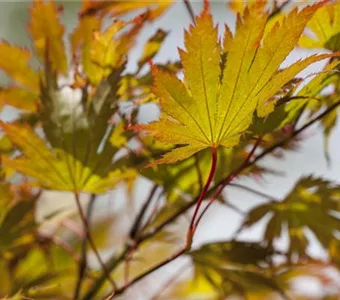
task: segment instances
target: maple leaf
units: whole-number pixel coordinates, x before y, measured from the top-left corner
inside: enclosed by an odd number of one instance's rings
[[[230,30],[226,29],[224,45],[223,50],[218,38],[218,30],[214,26],[207,1],[201,15],[196,18],[196,25],[190,27],[189,31],[185,33],[185,41],[186,51],[179,50],[184,71],[184,84],[175,76],[153,67],[154,85],[153,93],[159,98],[162,111],[160,120],[147,125],[138,125],[134,129],[145,129],[157,139],[163,142],[182,146],[164,155],[156,164],[171,163],[185,159],[197,152],[209,147],[214,148],[221,146],[228,148],[238,144],[240,137],[251,124],[254,111],[261,117],[266,116],[274,110],[276,101],[272,99],[279,89],[287,83],[310,64],[330,56],[326,54],[312,56],[297,62],[282,70],[278,69],[287,56],[295,47],[306,24],[322,4],[308,6],[299,12],[295,9],[285,18],[281,24],[277,23],[267,35],[263,37],[268,13],[264,11],[265,2],[251,2],[245,10],[243,16],[238,16],[235,36],[233,37]]]
[[[308,112],[308,119],[314,116],[326,107],[330,107],[338,101],[338,98],[336,94],[325,95],[323,91],[328,88],[336,88],[339,81],[338,67],[340,63],[339,60],[335,60],[325,66],[323,70],[319,73],[298,92],[295,95],[293,100],[291,101],[284,107],[287,114],[286,118],[282,122],[283,125],[293,122],[300,116],[303,111]],[[338,109],[335,109],[321,120],[324,134],[324,153],[327,161],[329,164],[330,158],[328,149],[329,139],[331,134],[336,124]]]
[[[107,152],[92,158],[90,165],[71,154],[68,153],[64,150],[58,149],[51,151],[40,137],[28,126],[22,126],[14,124],[6,124],[1,121],[0,125],[10,139],[25,155],[25,157],[19,157],[14,159],[3,156],[2,158],[4,165],[12,168],[22,173],[37,179],[41,186],[49,189],[67,191],[95,193],[102,193],[106,191],[121,182],[127,177],[132,174],[128,172],[121,172],[118,168],[114,170],[110,167],[104,166],[103,157],[110,159],[110,155]],[[108,164],[113,166],[105,161],[105,165]]]
[[[323,103],[321,92],[332,84],[334,84],[338,77],[336,70],[340,63],[340,62],[336,60],[326,65],[323,70],[319,73],[310,81],[297,93],[294,95],[298,100],[294,100],[289,102],[285,107],[285,111],[288,113],[287,118],[283,121],[283,125],[293,121],[301,112],[301,110],[305,108],[314,112],[318,112],[320,107]]]
[[[0,207],[1,211],[0,216],[0,252],[1,256],[6,255],[5,253],[12,253],[9,255],[14,256],[19,253],[26,252],[27,250],[26,246],[34,241],[36,233],[36,223],[34,219],[35,204],[39,194],[33,193],[33,191],[25,186],[25,183],[17,186],[12,186],[1,178],[0,181],[0,190],[1,194],[0,199]]]
[[[20,87],[12,86],[13,87],[4,88],[0,88],[0,106],[5,105],[10,105],[19,109],[21,109],[30,112],[36,112],[38,105],[38,95]]]
[[[35,133],[29,125],[7,124],[2,122],[1,127],[9,138],[23,153],[23,157],[13,158],[3,157],[3,164],[23,173],[37,179],[40,185],[46,188],[78,192],[103,193],[134,173],[124,170],[113,163],[113,157],[119,149],[110,140],[110,134],[115,139],[121,138],[115,131],[115,126],[109,126],[108,122],[117,109],[115,103],[119,80],[124,65],[116,69],[106,78],[101,81],[92,97],[86,100],[90,105],[82,106],[80,102],[76,109],[65,106],[62,92],[54,87],[56,83],[48,81],[41,87],[41,110],[38,117],[42,122],[44,133],[51,147]]]
[[[81,11],[81,16],[86,17],[90,15],[99,14],[108,14],[114,17],[134,11],[147,8],[148,18],[150,20],[154,20],[162,14],[173,4],[173,0],[157,1],[153,0],[143,1],[130,0],[120,1],[102,1],[84,0]]]
[[[121,102],[122,101],[132,101],[138,104],[143,104],[149,102],[157,102],[158,100],[155,95],[151,92],[152,86],[152,72],[150,71],[145,74],[137,73],[139,74],[127,74],[122,77],[119,92]],[[182,68],[180,62],[168,62],[164,64],[157,64],[158,68],[165,70],[170,73],[177,74]],[[139,65],[142,66],[142,64]],[[140,69],[137,70],[140,71]]]
[[[58,16],[59,12],[58,9],[53,1],[49,1],[35,0],[30,10],[31,18],[31,22],[28,26],[29,31],[33,39],[34,45],[41,59],[44,61],[47,55],[49,61],[44,63],[51,63],[53,70],[64,74],[67,70],[67,59],[63,40],[64,28],[61,24]]]
[[[1,41],[0,44],[0,53],[1,57],[6,57],[6,59],[1,59],[0,64],[0,69],[3,71],[16,83],[23,86],[32,92],[37,92],[39,88],[39,77],[37,73],[29,66],[29,61],[31,60],[32,56],[28,49],[23,48],[14,46],[6,42]]]
[[[70,40],[71,42],[72,52],[74,56],[80,56],[83,70],[88,80],[93,86],[97,86],[102,79],[106,76],[118,65],[123,61],[122,59],[132,47],[134,44],[137,36],[144,25],[145,17],[144,15],[140,15],[129,22],[119,21],[115,22],[104,30],[102,33],[101,29],[103,20],[96,16],[88,16],[81,18],[77,27],[72,34]],[[133,27],[122,34],[122,29],[127,29],[128,26]]]
[[[318,10],[313,17],[308,23],[307,27],[309,32],[303,35],[299,41],[299,45],[306,48],[325,48],[329,50],[336,51],[340,50],[340,1],[336,1],[333,3],[329,3]]]
[[[268,290],[275,291],[286,298],[276,280],[274,276],[269,277],[270,272],[268,266],[268,262],[273,254],[272,249],[266,248],[254,243],[249,243],[234,241],[230,242],[220,242],[207,244],[194,251],[190,251],[189,255],[194,265],[194,279],[183,284],[179,289],[177,288],[176,298],[185,299],[193,297],[199,299],[215,299],[225,298],[231,296],[240,296],[246,298],[250,297],[255,293],[259,291],[263,292]],[[269,274],[265,272],[267,266],[267,269]]]
[[[305,177],[299,180],[294,187],[282,202],[274,201],[256,207],[249,212],[240,229],[249,227],[253,225],[269,214],[271,215],[267,224],[264,237],[269,245],[273,245],[274,240],[282,235],[283,226],[287,226],[289,238],[289,245],[288,254],[291,258],[295,253],[301,256],[305,255],[307,247],[309,243],[305,229],[308,228],[326,249],[328,247],[340,225],[340,220],[333,212],[339,211],[339,194],[340,190],[339,186],[334,186],[328,181],[319,178]]]
[[[144,47],[143,53],[138,62],[138,66],[139,70],[144,66],[146,62],[153,58],[158,52],[168,34],[169,33],[162,30],[160,28],[147,42]]]
[[[72,54],[77,57],[80,57],[80,62],[83,68],[84,73],[89,77],[90,81],[94,82],[95,75],[98,68],[92,61],[92,47],[95,42],[94,38],[93,33],[100,31],[102,24],[102,19],[95,16],[91,16],[84,18],[80,19],[78,25],[75,29],[70,36],[70,39]]]

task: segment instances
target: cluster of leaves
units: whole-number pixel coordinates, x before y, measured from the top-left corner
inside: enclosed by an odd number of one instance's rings
[[[148,63],[157,55],[169,32],[159,28],[147,41],[136,62],[135,72],[126,71],[127,57],[145,25],[157,19],[173,5],[172,1],[83,1],[77,26],[65,44],[65,29],[60,20],[61,9],[52,1],[34,0],[31,6],[28,29],[32,42],[32,50],[16,46],[4,41],[0,42],[0,69],[10,78],[10,84],[0,88],[0,107],[6,113],[7,106],[17,108],[17,118],[13,121],[0,123],[2,134],[0,141],[1,166],[0,195],[0,296],[9,299],[111,299],[151,272],[156,259],[163,266],[178,256],[161,260],[170,255],[168,243],[178,244],[176,228],[167,229],[198,202],[208,199],[235,209],[221,191],[236,177],[248,176],[258,179],[268,174],[279,174],[278,170],[263,166],[259,160],[268,155],[283,158],[286,151],[293,150],[302,142],[299,133],[318,121],[322,124],[325,138],[325,152],[328,159],[328,140],[337,120],[340,90],[339,62],[340,40],[340,2],[331,3],[321,2],[300,9],[292,5],[255,1],[245,4],[232,0],[229,7],[237,12],[235,32],[226,25],[221,41],[207,0],[201,13],[185,33],[185,50],[179,50],[180,60],[161,64]],[[275,295],[285,298],[305,299],[291,287],[297,279],[309,275],[320,281],[326,290],[333,291],[339,283],[327,278],[326,268],[339,269],[340,187],[331,181],[307,175],[298,181],[286,197],[273,198],[245,213],[243,222],[233,239],[204,245],[194,250],[187,248],[180,252],[190,258],[193,273],[170,287],[165,296],[177,299],[218,299],[236,296],[248,299],[274,299]],[[133,199],[127,203],[124,211],[89,221],[97,195],[106,194],[123,183]],[[79,205],[79,196],[87,194],[91,199],[86,216],[81,207],[56,210],[41,220],[37,216],[37,209],[45,199],[46,190],[69,192]],[[124,218],[140,198],[132,195],[142,177],[154,185],[126,237]],[[115,248],[115,255],[99,270],[87,262],[87,242],[101,250]],[[267,218],[263,239],[256,244],[237,240],[238,233],[258,223]],[[159,119],[148,124],[139,124],[139,110],[149,103],[159,104],[161,111]],[[324,50],[282,68],[287,57],[297,46]],[[325,59],[325,67],[307,82],[297,76],[311,64]],[[308,253],[311,234],[329,255],[327,259],[319,260]],[[289,238],[287,250],[279,249],[275,241],[285,235]],[[340,296],[338,291],[324,296],[333,300]],[[129,21],[122,21],[120,15],[136,15]],[[110,243],[113,230],[117,237],[114,246]],[[79,214],[85,231],[79,230]],[[112,290],[110,280],[115,289],[109,298],[105,295]],[[179,79],[179,72],[183,72],[183,80]],[[138,254],[143,260],[133,259]],[[182,233],[184,224],[178,224]]]

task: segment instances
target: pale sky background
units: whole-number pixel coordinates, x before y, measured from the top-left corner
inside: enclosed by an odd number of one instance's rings
[[[282,199],[293,186],[297,179],[304,175],[313,174],[340,183],[340,126],[336,127],[330,139],[330,148],[331,165],[327,166],[323,151],[323,137],[319,126],[314,126],[303,134],[305,138],[297,152],[286,152],[284,161],[271,158],[265,158],[265,165],[284,173],[284,176],[276,177],[266,175],[261,182],[256,182],[252,179],[236,180],[277,198]],[[146,40],[160,28],[170,32],[159,54],[155,59],[155,62],[164,62],[168,60],[174,60],[178,58],[177,47],[183,47],[183,29],[188,27],[191,21],[183,3],[177,3],[161,18],[156,22],[146,26],[139,38],[138,44],[131,53],[128,69],[133,71],[136,67],[136,60]],[[226,240],[231,236],[242,220],[238,214],[227,208],[215,203],[204,217],[195,238],[195,246],[208,242]],[[29,1],[23,2],[1,2],[0,3],[0,38],[25,47],[31,44],[25,29],[28,19],[28,11]],[[264,201],[256,196],[229,186],[225,191],[232,203],[241,209],[246,210]],[[215,22],[227,22],[233,29],[234,25],[234,16],[228,11],[225,1],[213,1],[212,8]],[[79,6],[79,2],[65,0],[62,20],[67,26],[68,33],[75,27],[77,20],[76,12]],[[70,205],[74,200],[65,193],[57,194],[49,192],[44,194],[44,201],[42,211],[52,206]],[[253,240],[259,240],[263,231],[263,226],[257,226],[241,235],[242,239]],[[157,110],[150,105],[143,109],[141,119],[145,121],[151,120],[157,117]],[[142,202],[145,198],[150,184],[145,180],[141,180],[136,195],[142,195]],[[306,51],[298,50],[286,60],[292,62],[311,53]],[[316,241],[308,251],[315,256],[322,257],[323,251]],[[95,205],[99,212],[101,207],[107,209],[111,198],[104,197],[101,202]],[[114,197],[123,206],[125,194],[119,190],[114,193]],[[193,8],[196,13],[200,12],[202,6],[201,1],[193,1]],[[145,295],[145,290],[134,295],[134,299],[149,299]],[[319,70],[323,63],[316,63],[308,72]],[[14,115],[7,111],[1,118],[9,119]],[[283,238],[279,243],[284,249],[285,239]],[[138,285],[135,291],[142,287],[143,283]],[[127,295],[125,299],[130,299]],[[3,75],[0,79],[4,80]]]

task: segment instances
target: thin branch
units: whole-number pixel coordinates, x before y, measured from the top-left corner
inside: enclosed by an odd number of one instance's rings
[[[273,199],[274,201],[276,200],[275,197],[272,196],[262,192],[241,184],[235,183],[229,183],[229,186],[238,188],[249,192],[262,197],[272,201]]]
[[[157,300],[164,292],[167,289],[175,282],[179,279],[180,276],[184,274],[184,273],[190,266],[187,264],[185,264],[175,272],[175,274],[171,276],[159,290],[154,294],[150,300]]]
[[[88,226],[86,230],[84,227],[84,231],[82,239],[81,254],[79,261],[78,268],[78,277],[74,294],[74,298],[72,299],[78,299],[83,281],[84,280],[87,267],[87,247],[88,235],[86,232],[87,230],[90,231],[90,222],[93,209],[94,202],[96,198],[96,194],[92,194],[87,207],[86,218]]]
[[[254,160],[251,163],[251,165],[255,164],[257,161],[261,159],[269,153],[280,147],[281,147],[293,138],[295,137],[321,119],[327,115],[335,109],[340,105],[340,100],[339,100],[332,105],[323,112],[300,128],[300,129],[294,131],[290,136],[283,140],[277,143],[263,151],[260,155],[256,156]]]
[[[183,0],[184,3],[188,12],[193,23],[195,24],[195,14],[193,10],[192,6],[189,0]]]
[[[235,172],[230,174],[227,178],[227,179],[214,194],[202,212],[200,216],[199,216],[195,225],[195,228],[197,228],[203,216],[212,204],[217,198],[221,193],[225,187],[227,185],[237,176],[244,170],[253,155],[261,142],[261,139],[259,138],[254,145],[252,149],[249,153],[246,158],[240,166]]]
[[[106,279],[108,279],[113,287],[115,289],[116,289],[116,285],[112,278],[111,279],[110,273],[105,264],[101,258],[99,253],[92,238],[92,236],[90,232],[88,222],[85,215],[80,202],[79,194],[75,191],[74,194],[76,201],[77,206],[81,220],[83,224],[84,232],[86,236],[86,238],[95,254],[105,274]]]
[[[115,291],[107,297],[106,296],[105,300],[110,300],[117,296],[121,294],[128,288],[150,274],[164,266],[173,261],[182,255],[187,251],[188,251],[187,244],[185,247],[181,249],[173,255],[170,257],[159,263],[153,267],[147,270],[141,274],[136,277],[127,284],[120,288]]]
[[[155,201],[154,206],[151,211],[148,218],[142,226],[141,225],[140,232],[143,232],[147,226],[149,226],[152,221],[153,221],[156,214],[159,209],[160,204],[161,202],[160,200],[161,198],[164,194],[165,193],[163,189],[162,193],[161,191]]]
[[[335,109],[340,105],[340,100],[331,106],[322,113],[303,126],[299,129],[293,132],[292,135],[270,147],[264,150],[252,160],[248,161],[247,165],[245,165],[245,169],[253,165],[260,160],[272,152],[276,149],[283,146],[286,143],[321,119]],[[152,230],[142,235],[137,238],[136,243],[137,247],[138,247],[159,232],[164,228],[186,212],[197,203],[199,197],[197,197],[190,202],[189,202],[183,207],[178,211]],[[132,246],[127,244],[123,249],[120,254],[111,258],[107,264],[107,268],[111,271],[115,269],[125,258],[129,252]],[[99,290],[104,283],[106,279],[104,272],[97,279],[94,284],[91,288],[82,299],[87,300],[93,299],[94,296]],[[222,185],[226,182],[234,172],[233,172],[210,188],[208,192],[207,191],[207,196],[211,195]],[[129,285],[130,287],[133,283],[131,281]]]
[[[131,250],[132,249],[132,245],[128,244],[126,244],[122,251],[117,255],[112,256],[109,260],[106,266],[107,270],[113,271],[122,261],[124,261]],[[84,300],[88,300],[95,299],[96,294],[101,288],[105,282],[107,278],[105,272],[102,272],[99,277],[95,280],[93,285],[92,286],[85,294],[82,299]]]
[[[193,237],[194,234],[197,226],[196,219],[201,205],[205,197],[215,174],[217,163],[217,149],[215,148],[211,148],[211,153],[212,159],[210,172],[207,180],[201,192],[196,205],[195,210],[190,223],[187,234],[187,245],[191,246]]]
[[[135,219],[130,231],[129,236],[132,239],[134,239],[140,228],[141,223],[144,216],[147,210],[150,205],[156,191],[157,191],[158,186],[159,185],[155,184],[150,191],[150,192],[146,200],[142,206],[138,214]]]

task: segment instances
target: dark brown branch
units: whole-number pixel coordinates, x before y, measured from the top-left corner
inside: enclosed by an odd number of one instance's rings
[[[78,269],[78,277],[74,294],[74,298],[75,300],[79,298],[80,293],[83,280],[84,280],[87,267],[87,249],[88,235],[86,232],[87,230],[90,231],[90,222],[93,209],[94,202],[96,198],[96,194],[92,194],[87,207],[86,218],[88,226],[88,228],[84,228],[83,239],[82,237],[81,255],[79,260]]]
[[[180,276],[184,274],[184,272],[190,268],[190,266],[189,264],[185,264],[174,273],[165,283],[152,297],[150,300],[157,300],[165,291],[167,289],[178,280]]]
[[[230,183],[229,186],[238,188],[249,192],[259,196],[267,199],[272,201],[273,200],[275,201],[276,199],[270,195],[266,194],[262,192],[251,188],[247,186],[245,186],[241,184],[234,183]]]
[[[106,296],[105,300],[110,300],[117,296],[121,294],[128,288],[150,274],[164,266],[173,261],[182,255],[188,250],[187,246],[186,246],[180,250],[170,257],[159,263],[136,277],[127,284],[117,290],[107,297]]]
[[[142,206],[138,214],[135,219],[130,231],[129,236],[132,239],[134,239],[140,228],[141,223],[144,216],[147,210],[150,205],[156,191],[157,191],[158,185],[155,184],[150,191],[150,192],[146,200]]]
[[[193,10],[192,6],[189,0],[183,0],[183,1],[190,16],[193,23],[195,24],[195,14]]]
[[[81,205],[79,195],[76,191],[74,194],[75,195],[76,203],[78,210],[83,226],[85,235],[86,235],[86,239],[89,243],[91,247],[94,252],[97,259],[100,264],[103,271],[105,275],[105,278],[110,282],[114,289],[116,289],[116,285],[112,278],[111,279],[110,273],[105,264],[101,258],[99,253],[93,240],[89,229],[89,225]]]

